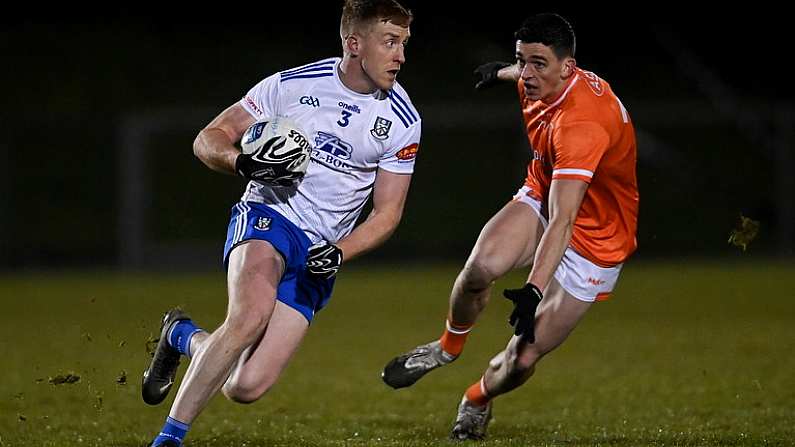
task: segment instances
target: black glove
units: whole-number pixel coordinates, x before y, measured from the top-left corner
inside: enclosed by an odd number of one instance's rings
[[[326,241],[322,241],[310,247],[308,251],[307,265],[307,270],[311,273],[326,279],[330,279],[336,275],[342,263],[342,252],[337,246]]]
[[[304,173],[294,172],[291,169],[296,162],[295,151],[280,152],[277,156],[270,148],[279,138],[273,138],[265,143],[257,150],[249,154],[240,153],[237,157],[235,163],[235,169],[238,174],[247,179],[270,185],[285,186],[290,186],[303,179]]]
[[[534,328],[536,308],[543,298],[542,292],[533,284],[527,283],[522,289],[504,289],[503,295],[514,303],[514,309],[509,318],[509,324],[514,327],[514,334],[521,337],[525,341],[529,343],[534,343],[535,339]]]
[[[475,69],[474,74],[480,77],[480,80],[476,83],[475,88],[481,90],[493,86],[499,82],[498,73],[500,69],[510,66],[512,64],[496,61],[484,64]]]

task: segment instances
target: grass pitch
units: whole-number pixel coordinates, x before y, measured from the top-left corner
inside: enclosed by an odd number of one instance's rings
[[[525,386],[496,400],[487,446],[795,445],[795,266],[781,263],[749,264],[683,263],[628,263],[611,302],[596,304],[565,344],[540,362],[536,375]],[[306,340],[277,386],[255,405],[240,406],[217,397],[195,423],[187,439],[187,446],[412,446],[453,445],[446,440],[462,392],[481,375],[489,358],[504,346],[511,332],[506,321],[510,305],[497,294],[471,335],[463,356],[450,366],[434,372],[410,388],[394,392],[380,381],[380,370],[391,357],[440,335],[456,266],[401,266],[366,269],[354,265],[341,275],[333,300],[318,316]],[[225,279],[221,273],[200,275],[124,275],[97,273],[0,277],[0,366],[0,446],[144,446],[160,427],[175,392],[159,407],[147,407],[140,399],[140,376],[147,362],[146,339],[157,336],[160,312],[182,304],[203,327],[214,328],[223,318],[226,304]],[[499,282],[494,291],[521,284],[524,276],[519,272]]]

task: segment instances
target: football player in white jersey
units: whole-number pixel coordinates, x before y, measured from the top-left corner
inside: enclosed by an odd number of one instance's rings
[[[192,422],[219,389],[230,400],[247,404],[257,400],[274,384],[303,338],[314,316],[330,298],[335,275],[343,260],[349,261],[382,244],[392,233],[400,222],[420,139],[421,119],[405,91],[395,80],[405,61],[405,50],[413,14],[394,0],[345,0],[340,29],[344,57],[327,59],[270,75],[251,89],[242,99],[222,112],[200,132],[194,143],[194,154],[213,170],[243,176],[250,181],[240,202],[233,207],[224,254],[228,285],[228,308],[225,321],[212,334],[198,328],[186,314],[177,308],[164,315],[159,344],[143,379],[142,395],[147,404],[160,404],[170,390],[182,354],[192,359],[164,425],[151,446],[180,446]],[[278,169],[263,169],[261,159],[240,152],[234,145],[253,122],[279,116],[287,117],[300,125],[313,145],[310,165],[301,183],[281,187]],[[373,210],[361,225],[353,227],[371,193],[373,197]],[[268,170],[270,177],[259,177]]]

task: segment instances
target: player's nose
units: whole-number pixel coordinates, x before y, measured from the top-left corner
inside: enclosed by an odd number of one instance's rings
[[[532,72],[529,67],[530,67],[530,64],[525,64],[522,68],[520,75],[521,78],[526,80],[527,79],[531,79],[533,76]]]
[[[395,57],[395,61],[401,64],[405,63],[405,50],[403,46],[399,44]]]

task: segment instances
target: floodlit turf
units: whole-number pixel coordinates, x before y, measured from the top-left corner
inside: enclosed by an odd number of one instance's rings
[[[628,264],[612,301],[596,305],[567,342],[540,363],[536,376],[522,388],[496,400],[488,446],[793,445],[795,421],[795,266],[779,263],[722,264],[681,262]],[[489,358],[503,346],[511,332],[506,322],[510,304],[497,295],[473,332],[462,358],[405,390],[393,391],[381,383],[380,370],[393,355],[440,336],[449,290],[456,273],[456,267],[407,265],[369,269],[353,266],[341,276],[331,305],[320,314],[301,348],[277,386],[255,405],[241,406],[217,397],[195,423],[186,443],[190,446],[267,446],[340,445],[415,446],[444,445],[463,389],[478,379]],[[214,327],[222,320],[226,304],[224,275],[140,275],[92,274],[0,276],[0,366],[0,446],[144,446],[161,426],[174,393],[159,407],[147,407],[140,399],[140,375],[148,360],[144,342],[157,332],[159,313],[180,303],[205,327]],[[523,282],[521,273],[498,282],[496,290]],[[68,373],[81,378],[75,383],[49,384],[50,379],[69,380]]]

